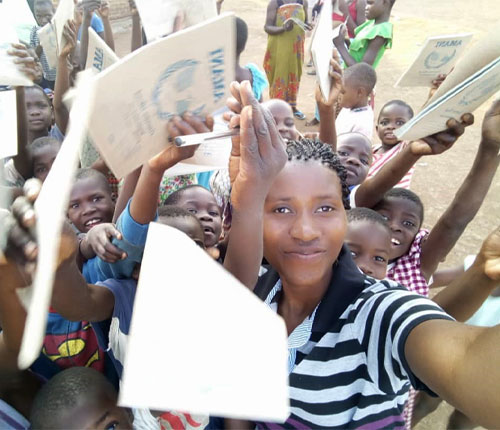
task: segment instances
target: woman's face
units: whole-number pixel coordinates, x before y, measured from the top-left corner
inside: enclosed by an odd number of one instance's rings
[[[285,284],[300,286],[316,285],[330,280],[333,264],[336,260],[343,244],[347,226],[346,215],[343,205],[341,183],[336,173],[317,162],[288,162],[275,180],[265,201],[264,214],[264,256],[277,271]]]

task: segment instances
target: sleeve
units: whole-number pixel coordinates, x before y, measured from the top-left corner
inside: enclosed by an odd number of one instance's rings
[[[38,28],[37,26],[33,26],[30,33],[30,46],[35,49],[38,44],[37,37],[37,32]]]
[[[252,88],[254,95],[257,100],[260,100],[261,97],[265,88],[268,87],[268,82],[266,77],[262,71],[253,63],[250,63],[245,66],[252,74]]]
[[[113,263],[107,263],[97,257],[94,258],[95,262],[95,269],[97,273],[98,280],[103,281],[110,278],[119,279],[130,278],[137,263],[141,262],[148,231],[149,224],[139,224],[133,219],[130,213],[130,199],[126,208],[117,220],[116,227],[122,234],[123,240],[112,239],[112,243],[127,253],[126,259]]]
[[[356,193],[360,185],[361,184],[353,186],[353,187],[350,191],[349,198],[350,208],[352,209],[357,207],[356,205],[356,201],[355,199]]]
[[[63,142],[65,137],[58,127],[57,124],[54,124],[49,133],[50,137],[51,137],[57,140],[62,143]]]
[[[364,36],[365,39],[374,39],[377,37],[382,37],[387,40],[386,45],[387,48],[391,48],[392,44],[393,32],[393,25],[389,22],[385,22],[380,24],[374,25],[369,32],[367,32]]]
[[[104,31],[104,26],[101,18],[99,17],[94,13],[91,20],[91,26],[96,32],[97,33],[103,33]]]
[[[417,389],[433,394],[431,390],[413,374],[406,359],[404,351],[406,341],[411,331],[420,324],[428,320],[437,319],[453,320],[453,318],[444,312],[437,304],[426,298],[408,291],[398,284],[382,280],[379,284],[397,286],[397,288],[383,288],[368,299],[357,316],[355,325],[360,328],[359,339],[367,353],[367,359],[368,371],[373,381],[377,381],[381,389],[387,393],[399,393],[409,381]]]

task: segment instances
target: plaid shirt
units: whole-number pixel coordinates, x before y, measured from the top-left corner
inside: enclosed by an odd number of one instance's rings
[[[417,234],[410,248],[409,252],[398,259],[393,266],[388,269],[386,278],[397,282],[405,286],[410,291],[414,292],[423,296],[428,297],[429,293],[429,287],[425,278],[420,270],[421,262],[421,248],[423,241],[429,233],[429,230],[421,229]]]

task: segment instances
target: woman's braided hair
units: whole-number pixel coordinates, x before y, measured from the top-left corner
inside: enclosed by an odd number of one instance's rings
[[[346,210],[350,209],[349,196],[350,191],[346,182],[347,176],[347,172],[337,155],[332,149],[330,145],[323,143],[319,141],[306,138],[303,138],[298,141],[288,141],[286,149],[288,157],[288,161],[293,161],[298,160],[305,162],[312,160],[319,162],[336,173],[341,183],[343,203]]]

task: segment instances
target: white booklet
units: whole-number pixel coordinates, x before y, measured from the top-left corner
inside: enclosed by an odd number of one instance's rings
[[[451,117],[460,120],[461,116],[466,113],[472,113],[478,107],[500,90],[500,56],[498,58],[480,70],[465,81],[436,100],[425,107],[422,111],[400,128],[394,132],[398,139],[411,140],[416,140],[441,131],[446,129],[446,123]]]
[[[7,52],[12,48],[11,43],[19,43],[19,40],[16,31],[9,15],[6,5],[0,3],[0,85],[25,86],[30,86],[34,84],[30,79],[18,70],[18,66],[14,62],[15,57],[8,54]]]
[[[88,49],[86,69],[91,69],[95,72],[98,73],[107,68],[118,61],[119,61],[119,57],[116,54],[95,31],[93,28],[89,27],[88,32],[89,32]]]
[[[167,122],[175,115],[188,111],[201,115],[213,112],[224,105],[229,94],[229,86],[234,77],[235,63],[235,31],[234,14],[225,14],[216,18],[186,29],[141,48],[97,75],[93,90],[96,96],[89,124],[89,133],[106,163],[117,177],[121,178],[150,159],[168,146]]]
[[[287,332],[282,319],[181,231],[165,225],[150,223],[134,305],[121,384],[119,404],[128,407],[183,411],[187,413],[283,422],[289,415],[287,349]]]
[[[90,86],[91,72],[82,72],[83,76],[74,105],[70,113],[70,120],[68,132],[43,186],[35,205],[38,226],[44,226],[37,229],[38,254],[36,271],[32,287],[19,290],[22,294],[21,300],[27,305],[27,315],[20,352],[18,358],[18,364],[21,369],[26,369],[33,363],[40,354],[46,329],[46,325],[51,297],[54,278],[58,257],[61,230],[66,217],[68,203],[74,175],[78,165],[79,148],[84,137],[91,96]]]
[[[56,11],[53,17],[51,22],[52,22],[56,37],[57,49],[57,53],[59,54],[67,43],[63,35],[64,27],[68,20],[74,20],[74,8],[75,10],[74,0],[60,0]]]
[[[208,19],[215,18],[217,15],[216,0],[135,0],[135,1],[148,42],[170,34],[174,28],[174,21],[178,13],[183,14],[184,20],[184,26],[187,27],[200,23]]]
[[[57,47],[57,40],[55,31],[52,22],[48,22],[48,23],[37,31],[38,36],[49,66],[52,69],[56,68],[58,60]]]
[[[316,78],[321,90],[324,99],[328,101],[328,98],[331,86],[331,79],[329,74],[330,68],[330,61],[332,57],[333,48],[332,35],[332,6],[331,1],[325,1],[323,4],[316,28],[314,33],[314,37],[311,44],[311,52],[314,65],[316,72]]]
[[[7,12],[9,19],[15,27],[19,40],[28,44],[30,43],[30,34],[33,27],[37,25],[33,15],[26,0],[3,0],[4,7],[7,7]]]
[[[466,33],[462,34],[437,36],[428,38],[417,57],[412,64],[399,79],[395,85],[397,87],[431,87],[433,80],[440,74],[448,74],[453,68],[459,58],[472,38],[472,33]]]
[[[17,155],[18,146],[17,133],[17,118],[16,95],[16,90],[10,90],[8,91],[0,91],[0,128],[2,131],[2,140],[0,144],[0,164],[4,164],[1,159]]]

